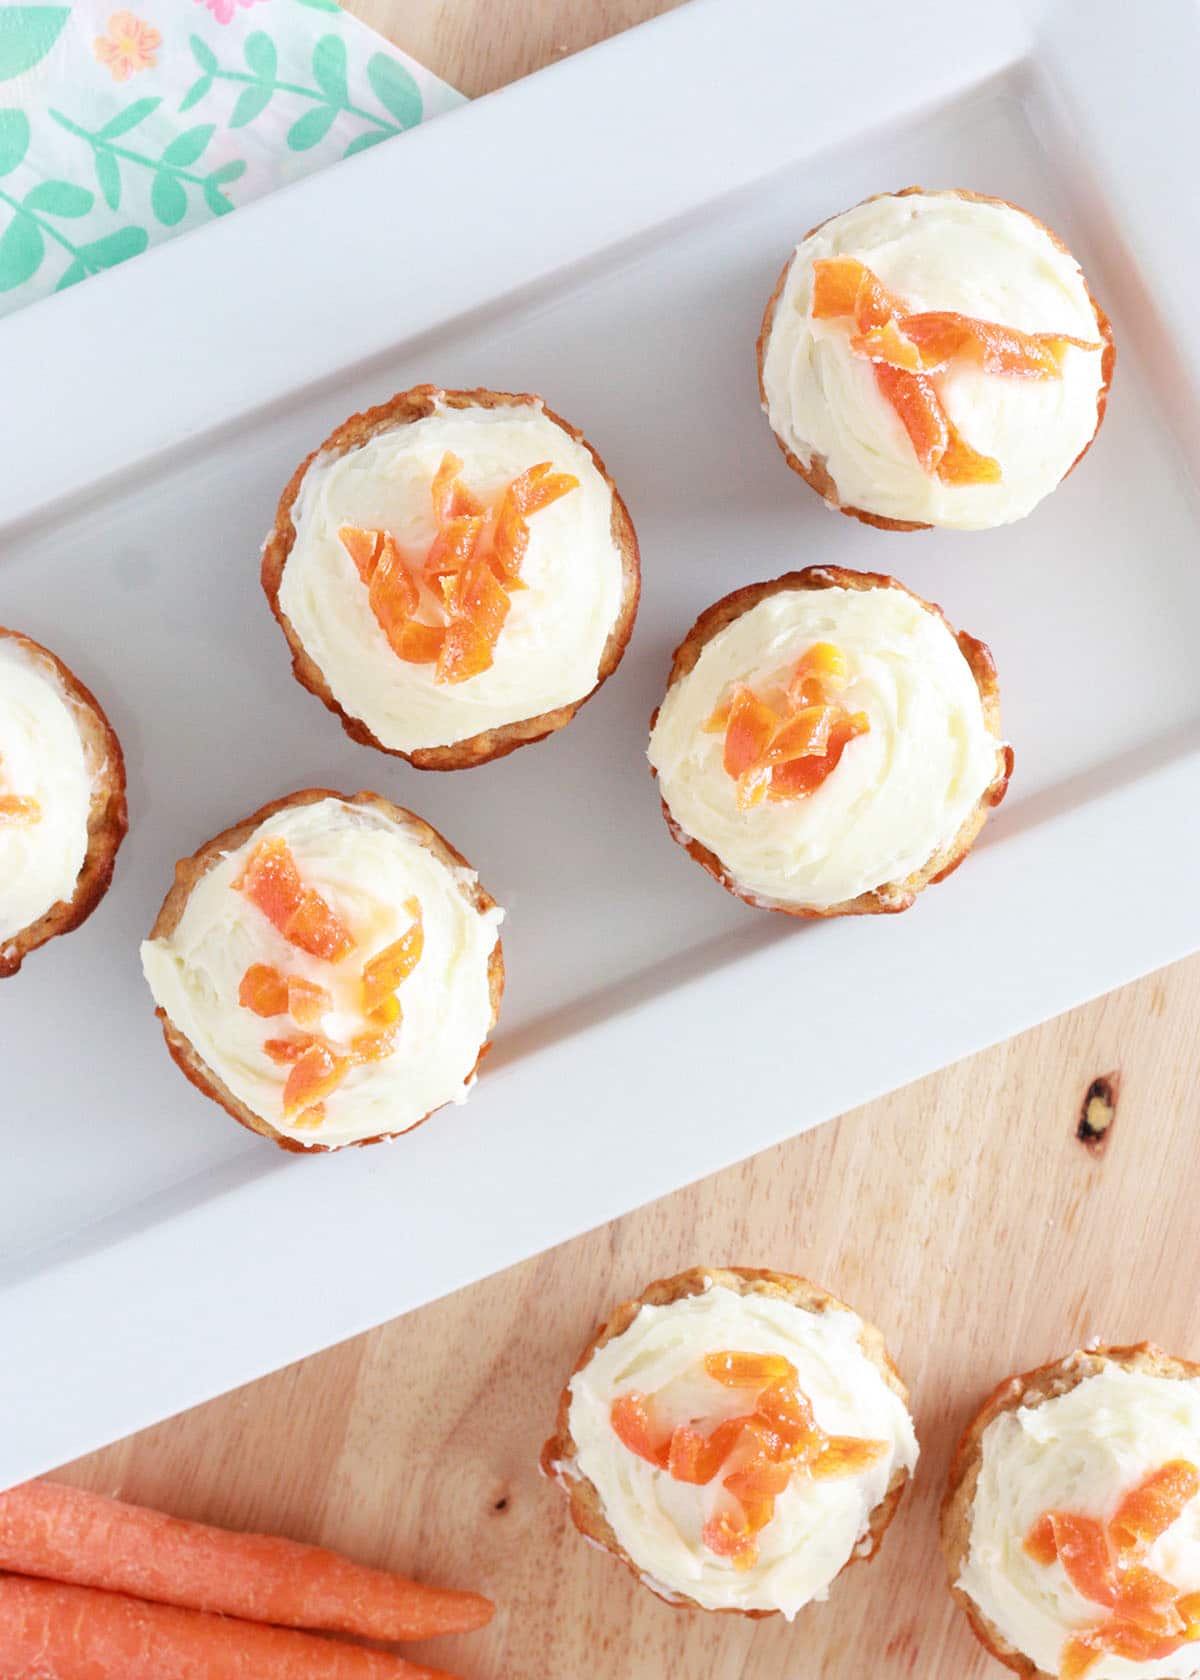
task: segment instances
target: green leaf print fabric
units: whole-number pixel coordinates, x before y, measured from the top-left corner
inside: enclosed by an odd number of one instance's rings
[[[71,286],[144,251],[151,243],[203,224],[313,170],[365,151],[462,102],[461,96],[329,0],[145,0],[126,9],[110,0],[76,0],[72,6],[8,4],[0,0],[0,315]]]

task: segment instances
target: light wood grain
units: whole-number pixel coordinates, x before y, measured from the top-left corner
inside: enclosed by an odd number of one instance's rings
[[[1057,1355],[1096,1333],[1122,1341],[1146,1336],[1200,1358],[1200,1308],[1192,1271],[1200,1230],[1195,1089],[1200,1078],[1200,959],[1196,957],[486,1282],[63,1469],[63,1478],[194,1517],[326,1542],[368,1560],[492,1593],[502,1609],[485,1633],[426,1646],[426,1658],[475,1680],[883,1680],[998,1680],[1003,1671],[976,1649],[943,1587],[934,1516],[956,1432],[1000,1377]],[[537,1453],[552,1424],[557,1394],[577,1352],[607,1308],[653,1279],[697,1262],[759,1264],[812,1274],[883,1327],[911,1388],[923,1453],[916,1484],[875,1563],[839,1581],[829,1605],[809,1608],[794,1626],[683,1614],[660,1604],[570,1530],[561,1496],[537,1475]],[[644,0],[355,0],[355,10],[464,90],[477,93],[664,7]],[[1103,1154],[1092,1154],[1074,1135],[1089,1082],[1116,1070],[1122,1078],[1117,1117]],[[293,1286],[320,1291],[324,1260],[314,1254],[311,1273]],[[565,1140],[564,1147],[603,1148],[603,1139]]]

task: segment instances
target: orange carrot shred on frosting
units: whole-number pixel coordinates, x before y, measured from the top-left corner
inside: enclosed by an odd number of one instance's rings
[[[402,935],[363,964],[357,997],[362,1027],[348,1033],[349,1043],[342,1049],[311,1030],[294,1037],[268,1037],[261,1047],[270,1061],[289,1068],[282,1093],[283,1115],[295,1125],[317,1127],[325,1118],[323,1098],[332,1093],[354,1067],[383,1060],[395,1050],[403,1017],[397,990],[419,964],[425,944],[420,901],[411,897],[404,906],[412,920]],[[249,894],[294,943],[320,943],[330,963],[341,961],[343,940],[334,941],[319,932],[333,913],[320,897],[305,888],[285,843],[263,841],[236,886]],[[335,1004],[329,989],[301,975],[285,975],[272,964],[258,963],[249,965],[239,985],[239,1004],[265,1019],[288,1015],[299,1028],[313,1028]]]
[[[742,1437],[744,1429],[744,1419],[734,1418],[719,1424],[707,1435],[688,1425],[677,1427],[669,1438],[667,1466],[672,1479],[697,1485],[707,1485],[716,1475]]]
[[[758,1388],[785,1378],[793,1373],[793,1367],[785,1357],[779,1355],[728,1352],[706,1355],[704,1362],[705,1374],[726,1386]]]
[[[417,967],[424,950],[424,928],[421,907],[417,899],[409,899],[404,907],[411,918],[410,925],[401,936],[375,955],[364,965],[362,977],[362,1005],[364,1014],[371,1018],[391,1000],[396,1002],[396,1020],[400,1006],[393,994]]]
[[[397,546],[390,534],[384,534],[378,560],[368,585],[368,600],[375,618],[389,639],[402,628],[415,613],[419,603],[418,587],[408,570]]]
[[[288,1012],[288,987],[284,976],[271,964],[257,963],[249,966],[243,975],[239,986],[238,1001],[241,1006],[264,1018],[272,1018]]]
[[[831,731],[834,720],[832,708],[826,705],[803,706],[775,728],[767,744],[765,759],[770,766],[785,765],[799,758],[824,756],[828,751]]]
[[[1184,1460],[1172,1460],[1153,1471],[1123,1497],[1108,1525],[1110,1535],[1119,1552],[1136,1552],[1153,1543],[1181,1514],[1186,1505],[1200,1493],[1200,1474],[1195,1466]]]
[[[289,845],[280,836],[270,836],[259,841],[235,886],[247,896],[287,940],[310,955],[334,962],[341,960],[355,947],[353,938],[318,892],[304,886]]]
[[[869,327],[865,332],[854,334],[850,340],[850,347],[854,353],[866,359],[914,374],[927,371],[919,347],[899,324],[895,316],[891,316],[880,326]]]
[[[671,1429],[660,1422],[659,1411],[669,1408],[669,1401],[635,1391],[616,1397],[609,1411],[613,1431],[626,1448],[681,1483],[706,1486],[721,1474],[722,1499],[701,1530],[704,1546],[742,1571],[753,1566],[758,1556],[758,1536],[774,1516],[776,1500],[799,1474],[825,1479],[858,1474],[888,1453],[887,1442],[826,1434],[815,1421],[811,1404],[800,1388],[796,1367],[783,1355],[724,1350],[704,1356],[703,1373],[722,1388],[754,1392],[754,1404],[742,1416],[719,1418],[707,1432],[691,1421]]]
[[[305,1035],[299,1038],[291,1039],[270,1038],[264,1041],[263,1050],[269,1059],[280,1065],[288,1065],[298,1060],[314,1041],[311,1035]]]
[[[445,639],[437,661],[435,680],[446,684],[465,681],[489,668],[493,662],[494,650],[510,608],[509,595],[486,562],[473,561],[458,578]]]
[[[937,467],[937,475],[942,481],[953,484],[994,483],[1001,480],[1001,471],[995,459],[975,450],[962,436],[952,422],[948,422],[947,447]]]
[[[460,571],[473,559],[480,544],[485,522],[481,515],[462,515],[446,521],[440,528],[427,554],[424,568],[427,576],[434,580]]]
[[[537,463],[512,480],[491,508],[461,482],[462,460],[448,451],[434,474],[430,490],[436,532],[424,556],[408,563],[390,532],[350,526],[340,527],[338,535],[368,591],[371,609],[394,654],[406,663],[434,665],[434,681],[441,684],[464,682],[490,668],[508,612],[512,593],[524,587],[520,574],[530,538],[528,518],[580,486],[574,475],[554,472],[552,462]]]
[[[976,361],[986,372],[1000,376],[1039,379],[1061,379],[1068,347],[1089,351],[1100,350],[1100,344],[1067,335],[1029,332],[952,312],[921,312],[905,316],[897,329],[918,354],[918,367],[913,371],[942,372],[955,358]]]
[[[388,1026],[374,1028],[353,1037],[350,1046],[351,1056],[357,1064],[367,1064],[380,1061],[391,1055],[395,1048],[402,1018],[398,1018]]]
[[[381,553],[384,535],[382,531],[349,526],[339,527],[339,538],[353,562],[363,582],[369,584],[373,575]]]
[[[432,481],[431,494],[435,519],[439,527],[454,518],[479,515],[484,511],[481,503],[463,484],[459,476],[463,467],[463,461],[451,452],[445,452]]]
[[[827,1438],[822,1450],[809,1464],[809,1474],[816,1480],[858,1473],[876,1462],[887,1453],[887,1443],[853,1437],[832,1436]]]
[[[327,1118],[327,1110],[324,1101],[318,1101],[308,1105],[297,1115],[293,1117],[292,1124],[296,1129],[319,1129],[325,1122]]]
[[[377,1027],[387,1027],[399,1021],[402,1015],[402,1011],[399,999],[394,995],[383,997],[379,1004],[372,1009],[366,1012],[369,1020]]]
[[[271,964],[255,963],[247,969],[240,982],[238,999],[241,1006],[264,1018],[272,1018],[288,1013],[298,1025],[311,1025],[331,1004],[331,998],[325,988],[296,975],[285,976]]]
[[[41,818],[41,809],[37,800],[31,797],[0,792],[0,824],[6,823],[28,825],[36,824]],[[0,779],[2,779],[3,760],[0,756]]]
[[[722,763],[727,775],[739,782],[749,772],[764,765],[771,740],[780,722],[779,715],[746,685],[740,685],[733,694],[725,727],[725,737]]]
[[[294,1021],[301,1026],[313,1025],[332,1006],[332,999],[328,991],[318,984],[293,975],[287,977],[288,1011]]]
[[[831,643],[814,643],[784,681],[778,701],[769,701],[745,683],[736,683],[705,722],[705,731],[724,734],[722,766],[737,785],[736,800],[739,809],[751,809],[767,798],[776,801],[804,798],[814,792],[837,767],[849,742],[870,730],[866,713],[850,713],[835,696],[848,677],[845,655]]]
[[[1073,1634],[1064,1644],[1059,1673],[1068,1680],[1081,1680],[1105,1653],[1137,1661],[1163,1660],[1200,1636],[1200,1592],[1186,1594],[1145,1565],[1146,1554],[1200,1492],[1200,1472],[1186,1460],[1173,1460],[1150,1472],[1125,1493],[1112,1516],[1105,1521],[1080,1513],[1052,1510],[1040,1514],[1024,1539],[1024,1550],[1039,1566],[1061,1565],[1079,1596],[1110,1613],[1094,1627]]]
[[[511,482],[503,496],[496,514],[493,541],[493,557],[502,580],[511,584],[517,580],[528,544],[529,534],[526,516],[542,509],[577,487],[579,482],[573,475],[553,472],[551,462],[542,462],[528,469]]]
[[[38,801],[30,797],[14,795],[0,795],[0,822],[19,824],[34,824],[40,819],[41,811]]]
[[[876,364],[874,372],[877,386],[900,420],[908,436],[918,460],[927,473],[935,473],[946,451],[949,439],[949,422],[931,379],[925,376],[911,374],[884,364]]]
[[[349,1058],[337,1055],[328,1045],[314,1039],[305,1049],[292,1066],[283,1090],[283,1108],[285,1117],[289,1117],[329,1094],[344,1078],[352,1064]]]
[[[1035,1562],[1047,1566],[1053,1563],[1057,1557],[1057,1546],[1053,1522],[1049,1513],[1045,1513],[1036,1521],[1023,1542],[1023,1549]]]
[[[635,1391],[614,1399],[610,1412],[610,1420],[617,1437],[629,1451],[661,1468],[665,1464],[669,1447],[669,1439],[656,1441],[655,1434],[646,1397]]]
[[[1026,332],[1000,324],[948,311],[909,311],[862,262],[844,257],[814,261],[810,310],[813,320],[845,320],[851,327],[850,352],[873,363],[877,386],[902,423],[923,470],[949,484],[996,483],[1002,476],[997,462],[975,450],[959,433],[947,413],[931,376],[946,371],[955,361],[971,361],[991,375],[1032,379],[1061,379],[1068,347],[1097,352],[1101,344],[1063,334]]]
[[[814,261],[810,307],[810,313],[813,319],[831,319],[854,318],[862,274],[862,265],[852,259],[819,259]]]

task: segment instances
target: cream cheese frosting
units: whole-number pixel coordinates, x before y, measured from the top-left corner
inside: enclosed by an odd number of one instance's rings
[[[53,663],[13,636],[0,636],[0,793],[33,799],[39,810],[35,821],[0,821],[0,944],[40,919],[55,903],[72,898],[87,854],[89,813],[95,782],[103,767],[90,766],[74,706]]]
[[[958,1583],[1002,1636],[1048,1674],[1057,1674],[1063,1646],[1070,1634],[1099,1625],[1107,1613],[1075,1591],[1059,1561],[1047,1566],[1026,1555],[1022,1543],[1037,1519],[1050,1508],[1108,1519],[1124,1494],[1150,1472],[1176,1457],[1200,1465],[1200,1381],[1162,1377],[1108,1363],[1068,1392],[996,1417],[983,1432],[979,1475],[972,1508],[969,1550]],[[1146,1565],[1184,1592],[1200,1590],[1200,1499],[1192,1501],[1147,1553]],[[1200,1643],[1190,1643],[1165,1658],[1140,1663],[1106,1653],[1088,1670],[1089,1680],[1189,1680],[1200,1674]]]
[[[1056,486],[1094,434],[1102,382],[1102,350],[1067,349],[1062,379],[1039,380],[997,376],[963,360],[937,376],[944,408],[970,445],[998,461],[1003,476],[997,484],[947,485],[923,469],[896,413],[877,389],[871,362],[852,354],[844,321],[810,319],[814,260],[848,255],[863,262],[913,311],[953,311],[1030,332],[1058,333],[1100,345],[1096,313],[1077,262],[1032,218],[1008,206],[941,193],[880,196],[831,219],[798,245],[776,306],[762,367],[765,408],[772,428],[804,466],[821,457],[843,504],[893,519],[966,530],[987,528],[1022,518]]]
[[[623,602],[623,560],[612,534],[613,493],[587,448],[546,415],[539,401],[491,408],[439,406],[432,415],[377,435],[344,455],[319,454],[307,470],[291,514],[296,534],[279,589],[279,604],[343,710],[361,720],[384,747],[402,752],[444,746],[584,699],[597,683],[602,656]],[[434,475],[447,451],[463,459],[462,482],[485,501],[529,467],[545,460],[578,479],[580,487],[529,517],[530,538],[520,577],[490,668],[461,683],[436,684],[433,666],[401,662],[392,651],[371,610],[366,590],[336,533],[343,524],[390,531],[404,553],[426,554],[435,532],[430,493]]]
[[[503,913],[498,907],[480,914],[468,894],[476,879],[469,870],[448,867],[419,842],[412,831],[378,808],[332,799],[280,809],[196,882],[175,931],[142,944],[142,966],[157,1003],[229,1090],[280,1133],[305,1144],[331,1147],[406,1130],[442,1104],[465,1101],[493,1017],[487,969]],[[363,1028],[358,1012],[361,966],[404,933],[413,919],[405,904],[414,897],[420,904],[424,935],[422,957],[399,991],[404,1017],[394,1052],[381,1060],[354,1068],[325,1100],[326,1120],[316,1131],[283,1118],[282,1093],[287,1071],[263,1052],[263,1040],[280,1035],[281,1023],[262,1019],[238,1003],[239,982],[252,963],[266,963],[324,986],[332,993],[333,1006],[316,1026],[332,1043],[343,1044]],[[317,890],[357,940],[353,955],[335,967],[291,945],[235,885],[258,841],[276,835],[288,842],[305,885]]]
[[[648,753],[671,817],[682,830],[717,855],[738,890],[767,903],[825,909],[918,871],[952,840],[997,774],[997,742],[988,729],[974,676],[946,622],[906,591],[897,587],[839,588],[774,591],[711,638],[691,671],[670,685],[651,735]],[[703,727],[734,682],[759,688],[782,679],[813,643],[834,642],[847,659],[849,684],[837,697],[849,710],[866,712],[870,730],[849,743],[836,770],[807,798],[737,809],[735,781],[723,769],[723,735]]]
[[[790,1619],[805,1603],[825,1597],[831,1582],[867,1537],[871,1513],[886,1494],[894,1470],[914,1467],[918,1449],[907,1407],[858,1345],[863,1322],[846,1308],[812,1313],[785,1300],[710,1284],[705,1291],[662,1306],[643,1304],[629,1328],[595,1352],[570,1383],[569,1429],[577,1448],[574,1460],[553,1467],[559,1476],[585,1476],[595,1485],[616,1538],[652,1587],[667,1597],[684,1595],[708,1609],[778,1610]],[[819,1426],[828,1432],[887,1441],[889,1453],[858,1475],[820,1481],[795,1478],[776,1502],[774,1517],[759,1534],[759,1561],[742,1571],[705,1548],[700,1534],[716,1497],[717,1482],[704,1487],[682,1483],[625,1448],[609,1421],[613,1400],[631,1391],[656,1392],[671,1383],[673,1422],[744,1412],[746,1394],[721,1388],[702,1373],[704,1355],[722,1350],[781,1354],[794,1364]]]

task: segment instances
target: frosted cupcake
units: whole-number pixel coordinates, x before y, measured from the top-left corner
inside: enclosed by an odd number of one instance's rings
[[[1200,1367],[1143,1345],[1090,1349],[1003,1383],[968,1427],[956,1455],[943,1508],[942,1538],[954,1594],[981,1642],[1005,1665],[1033,1680],[1192,1680],[1200,1674]]]
[[[127,829],[124,762],[119,742],[97,700],[60,659],[29,638],[0,626],[0,978],[16,973],[27,953],[81,924],[101,901],[111,881],[116,854]]]
[[[423,820],[372,793],[344,796],[313,788],[266,806],[182,861],[141,956],[170,1053],[189,1080],[248,1128],[291,1150],[325,1150],[378,1141],[410,1130],[442,1105],[466,1100],[497,1017],[505,975],[498,929],[502,914],[459,853]]]
[[[1021,518],[1048,495],[1086,452],[1103,418],[1115,357],[1110,325],[1067,247],[1037,219],[1010,204],[966,191],[925,191],[916,187],[870,199],[812,229],[789,259],[768,302],[758,343],[759,381],[764,410],[787,461],[833,507],[884,529],[985,529]]]
[[[808,1602],[825,1598],[833,1581],[848,1565],[875,1555],[918,1457],[905,1391],[879,1333],[823,1289],[799,1277],[763,1270],[698,1268],[657,1283],[617,1310],[586,1347],[561,1398],[556,1432],[543,1449],[542,1468],[565,1492],[576,1528],[629,1567],[652,1592],[678,1606],[759,1617],[779,1613],[790,1619]]]
[[[295,677],[337,713],[352,738],[406,758],[418,768],[445,770],[480,764],[562,728],[618,665],[632,630],[641,586],[637,540],[624,503],[590,443],[534,396],[421,386],[345,422],[298,469],[284,492],[262,559],[262,586],[292,650]]]
[[[803,917],[904,911],[928,883],[941,880],[962,862],[990,811],[1004,795],[1012,765],[1012,751],[1000,739],[999,687],[989,650],[971,636],[954,632],[940,612],[890,578],[832,568],[812,568],[736,591],[705,611],[676,651],[665,698],[652,723],[649,753],[671,834],[721,885],[753,905]]]

